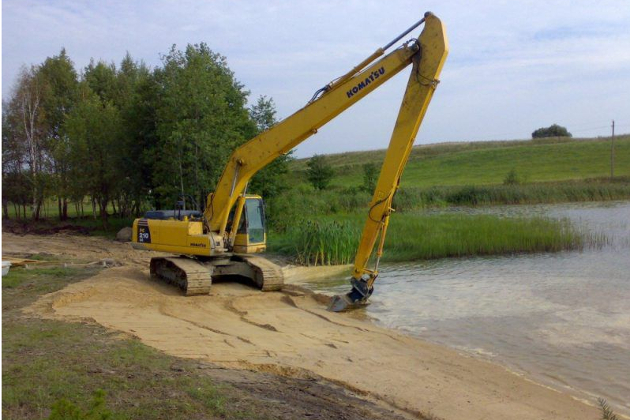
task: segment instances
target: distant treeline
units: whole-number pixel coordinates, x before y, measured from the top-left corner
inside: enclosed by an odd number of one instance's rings
[[[150,68],[127,54],[119,64],[93,61],[79,72],[64,50],[40,64],[22,68],[8,99],[2,103],[2,191],[3,217],[9,217],[9,206],[18,217],[41,218],[43,202],[53,200],[57,203],[60,219],[65,220],[69,214],[84,214],[84,203],[107,222],[108,210],[125,217],[139,213],[146,207],[172,207],[181,194],[193,198],[201,207],[208,192],[212,191],[231,152],[238,146],[275,123],[275,107],[271,99],[261,96],[253,106],[247,107],[248,91],[236,79],[223,56],[213,52],[204,43],[188,46],[182,51],[173,46],[157,68]],[[271,165],[253,180],[249,191],[273,195],[282,188],[281,175],[286,172],[286,158]]]

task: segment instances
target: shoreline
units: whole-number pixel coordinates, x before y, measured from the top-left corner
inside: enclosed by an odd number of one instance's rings
[[[373,321],[327,312],[321,298],[290,284],[283,292],[262,293],[238,283],[219,283],[214,285],[210,297],[183,297],[169,287],[147,281],[146,263],[152,254],[130,250],[128,245],[90,237],[38,236],[19,237],[4,234],[4,252],[16,253],[21,251],[57,253],[75,258],[112,258],[122,263],[121,267],[110,268],[87,280],[73,284],[60,291],[43,297],[28,309],[29,314],[71,321],[88,318],[108,328],[138,337],[144,343],[172,355],[205,361],[224,366],[294,377],[320,377],[415,416],[421,415],[449,419],[501,418],[510,419],[543,418],[598,419],[599,410],[559,391],[547,388],[494,363],[375,325]]]
[[[463,357],[468,357],[494,365],[503,369],[507,372],[533,384],[561,394],[567,395],[578,402],[595,408],[599,410],[599,407],[585,397],[586,394],[595,400],[598,396],[585,390],[572,387],[570,385],[552,381],[545,382],[544,378],[538,376],[534,373],[513,366],[506,360],[496,360],[493,353],[482,351],[475,349],[453,346],[435,341],[429,339],[411,331],[385,326],[378,318],[366,313],[362,313],[358,318],[371,323],[376,326],[419,341],[448,349],[455,352]],[[320,281],[327,277],[331,277],[338,273],[350,272],[352,265],[332,265],[334,266],[310,267],[306,267],[296,266],[296,268],[302,268],[304,273],[315,268],[319,269],[324,268],[326,271],[316,273],[313,277],[306,281],[300,282],[292,286],[303,290],[304,292],[329,298],[333,294],[328,294],[321,291],[315,291],[306,286],[310,281]],[[630,419],[630,416],[616,411],[615,414],[619,419]]]

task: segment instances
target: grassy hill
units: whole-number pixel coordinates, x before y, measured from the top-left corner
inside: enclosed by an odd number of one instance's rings
[[[509,172],[514,168],[520,178],[530,183],[535,182],[564,181],[610,176],[610,138],[574,139],[552,138],[524,141],[498,141],[442,144],[414,146],[408,164],[403,175],[401,185],[405,187],[455,186],[470,185],[492,185],[501,184]],[[385,150],[376,150],[327,155],[327,160],[337,171],[332,185],[347,186],[361,186],[363,173],[362,165],[369,162],[377,163],[380,167],[385,155]],[[630,176],[630,134],[615,137],[615,176]],[[300,159],[292,162],[292,169],[299,175],[297,179],[304,182],[307,159]]]
[[[394,261],[473,255],[488,255],[527,252],[548,252],[594,245],[605,239],[594,236],[575,228],[566,221],[488,216],[428,214],[423,209],[453,206],[466,206],[620,200],[630,199],[630,134],[615,137],[615,178],[610,180],[610,138],[573,139],[557,138],[523,141],[498,141],[426,145],[414,147],[402,178],[401,187],[392,202],[397,214],[391,220],[389,236],[399,239],[386,241],[384,259]],[[365,163],[375,163],[380,169],[386,150],[376,150],[327,155],[325,160],[334,168],[335,176],[330,187],[317,192],[308,182],[306,176],[308,158],[291,161],[291,188],[267,203],[271,229],[269,243],[271,250],[289,255],[306,264],[347,263],[353,259],[371,194],[362,188]],[[511,171],[516,171],[517,182],[503,182]],[[400,238],[410,239],[405,244]]]

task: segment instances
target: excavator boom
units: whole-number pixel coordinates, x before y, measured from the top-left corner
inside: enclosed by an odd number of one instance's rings
[[[412,63],[412,59],[420,54],[420,45],[415,39],[376,61],[374,60],[384,54],[384,50],[420,24],[425,23],[425,34],[429,25],[435,33],[432,38],[444,38],[441,24],[438,18],[428,12],[424,18],[386,46],[379,49],[369,57],[343,76],[321,89],[322,95],[312,100],[304,107],[263,133],[236,149],[231,156],[217,185],[215,192],[209,195],[205,212],[205,216],[209,223],[210,230],[224,234],[227,225],[230,210],[244,190],[252,176],[279,156],[286,153],[315,133],[318,129],[377,88]],[[444,59],[437,66],[441,69]],[[433,54],[428,57],[434,60]],[[411,101],[419,100],[412,97]]]
[[[439,82],[438,78],[448,54],[448,43],[443,24],[433,15],[426,17],[425,27],[419,39],[420,50],[413,56],[413,66],[395,125],[369,209],[359,246],[355,258],[351,281],[352,289],[348,294],[334,297],[328,309],[335,311],[341,311],[365,302],[372,292],[374,282],[378,275],[378,263],[381,256],[390,215],[392,211],[392,200],[398,188],[401,176],[412,148],[417,133],[433,94]],[[368,264],[377,240],[380,239],[374,269],[370,270]]]

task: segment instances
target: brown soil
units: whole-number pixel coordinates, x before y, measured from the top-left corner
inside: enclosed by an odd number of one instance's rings
[[[147,268],[151,253],[132,250],[128,245],[91,237],[39,236],[20,237],[6,233],[3,238],[4,252],[19,254],[45,252],[82,260],[114,259],[124,266],[105,270],[93,278],[73,284],[58,292],[45,296],[29,308],[30,314],[62,320],[82,320],[89,318],[108,328],[136,336],[143,342],[168,354],[225,368],[226,379],[237,383],[242,374],[253,389],[266,388],[268,379],[276,387],[282,387],[282,380],[290,384],[283,390],[273,391],[268,395],[287,394],[296,406],[305,403],[296,396],[310,395],[318,401],[332,399],[328,405],[349,405],[361,411],[367,402],[346,397],[343,388],[386,409],[394,409],[407,416],[418,418],[434,416],[447,419],[596,419],[599,415],[596,409],[559,392],[543,387],[492,364],[463,355],[443,347],[427,343],[378,327],[361,318],[360,313],[335,314],[325,311],[326,299],[293,286],[286,287],[282,292],[262,293],[246,285],[235,283],[214,284],[210,296],[185,297],[169,287],[148,281]],[[322,418],[355,418],[341,415],[347,410],[341,409]],[[371,404],[368,411],[377,416],[376,406]],[[258,373],[235,373],[234,368]],[[321,414],[325,404],[313,411]],[[302,268],[300,276],[308,275]]]
[[[36,223],[31,221],[11,220],[2,219],[2,228],[3,232],[7,232],[19,235],[31,234],[42,235],[49,235],[62,233],[79,235],[88,235],[92,229],[68,223],[54,224],[49,225],[44,222],[40,222]]]

